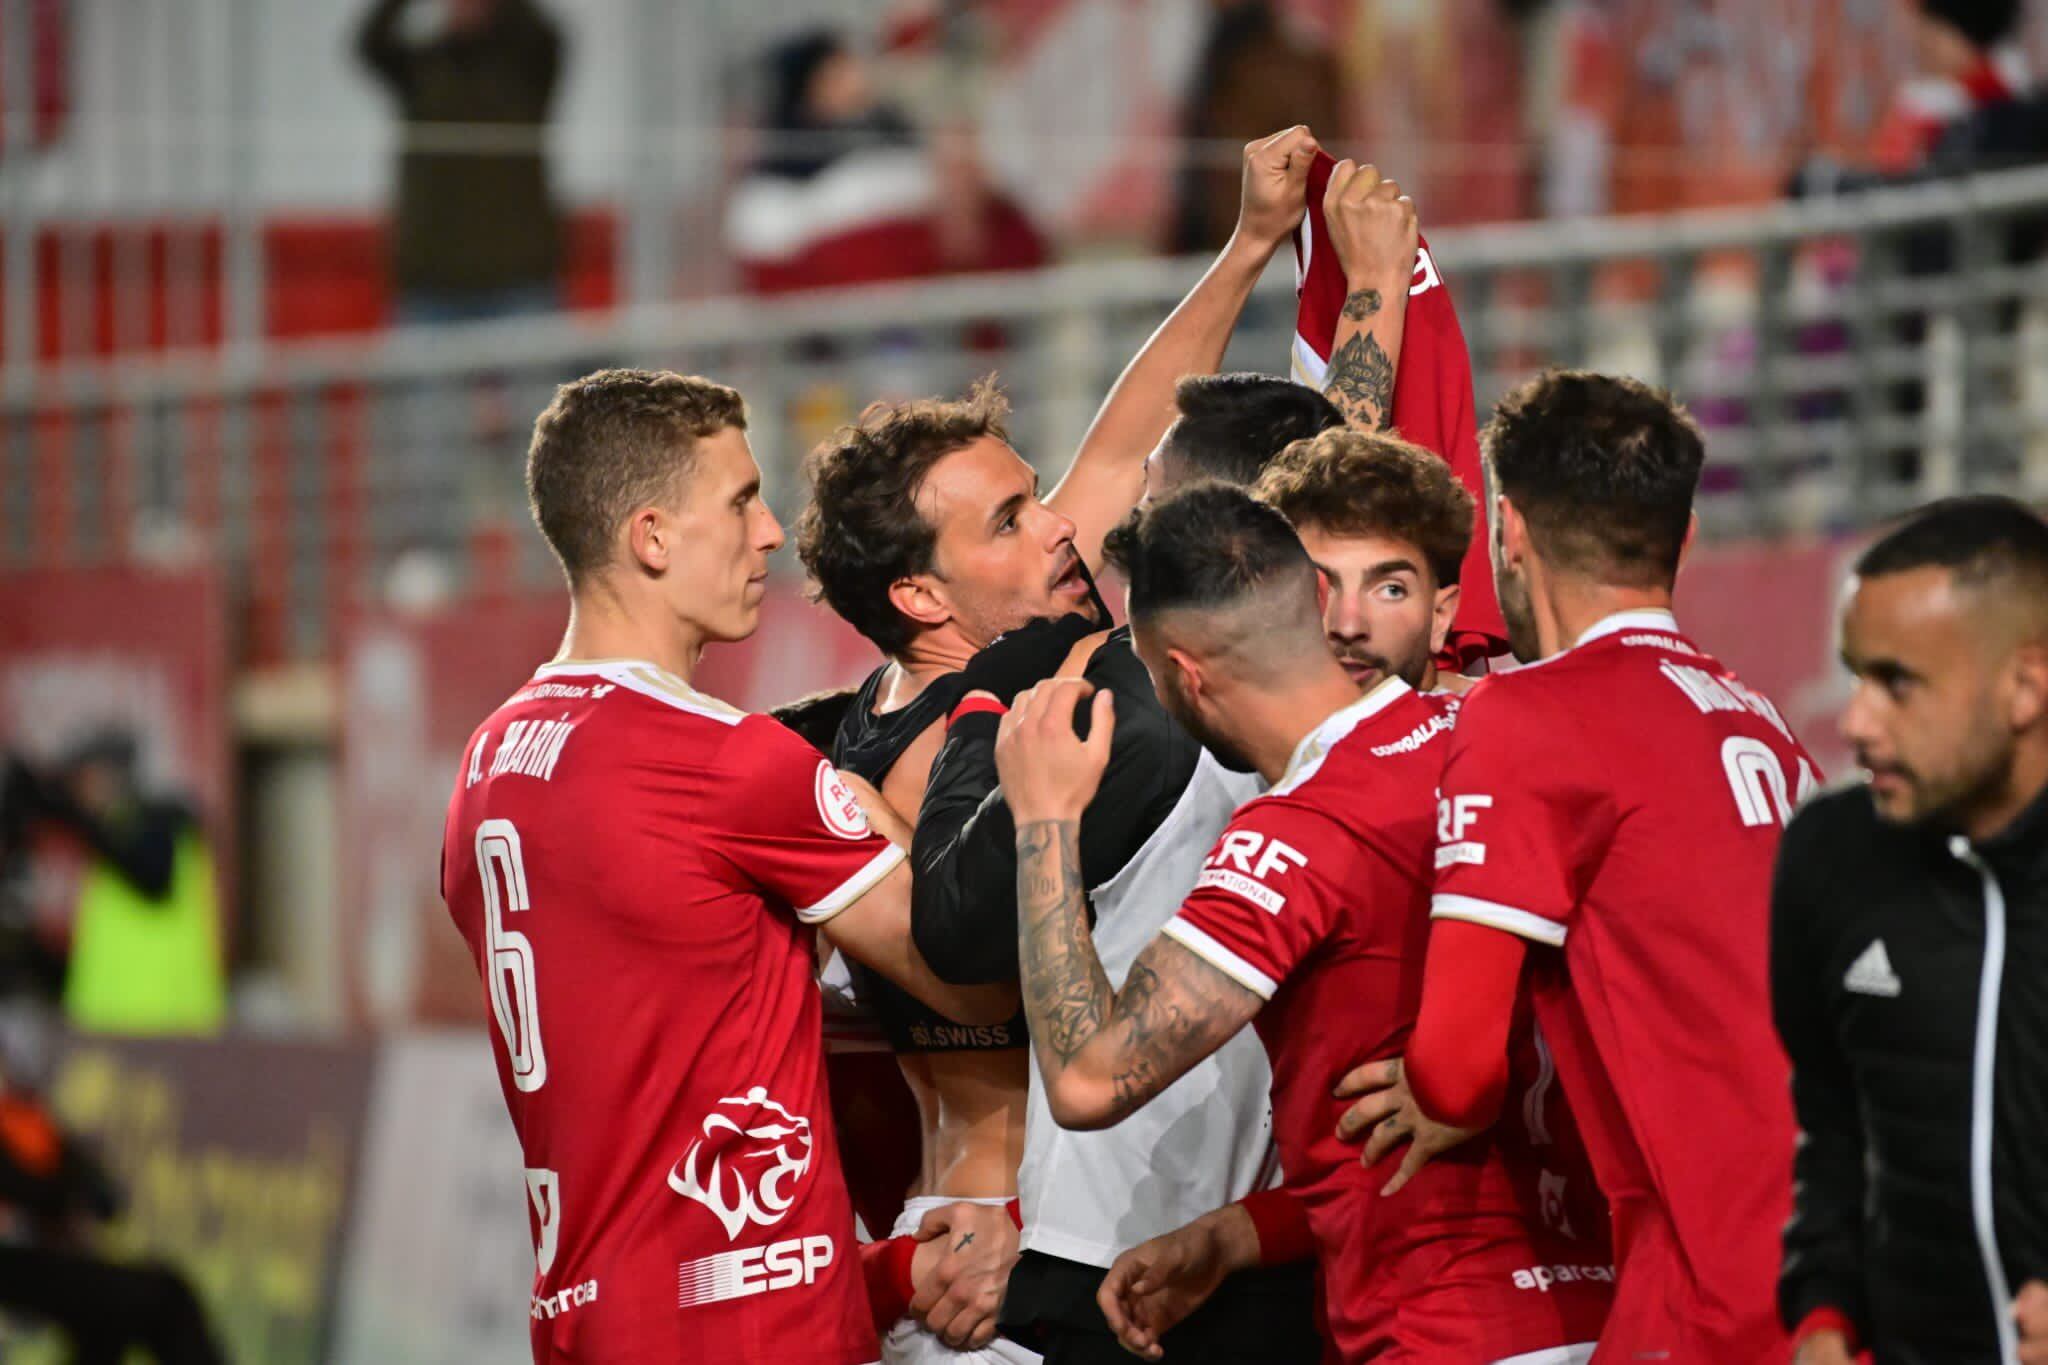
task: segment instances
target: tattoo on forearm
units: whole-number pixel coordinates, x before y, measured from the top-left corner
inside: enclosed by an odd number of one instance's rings
[[[1030,1032],[1043,1066],[1063,1067],[1097,1034],[1108,1014],[1113,997],[1087,931],[1078,846],[1078,823],[1073,821],[1036,822],[1018,830],[1018,901],[1020,936],[1020,975]]]
[[[1360,321],[1370,318],[1380,312],[1382,307],[1382,298],[1379,290],[1367,288],[1354,291],[1347,296],[1342,308],[1342,314],[1345,318]]]
[[[953,1249],[956,1253],[963,1250],[975,1240],[975,1234],[969,1232],[963,1236],[955,1245]]]
[[[1132,965],[1121,992],[1112,991],[1088,931],[1075,821],[1033,823],[1018,830],[1019,961],[1023,999],[1034,1050],[1049,1080],[1064,1071],[1093,1043],[1098,1048],[1096,1062],[1109,1072],[1118,1114],[1137,1109],[1236,1032],[1258,1010],[1257,997],[1169,939],[1150,944]],[[1170,958],[1171,970],[1163,976],[1159,965]]]
[[[1384,430],[1391,427],[1391,397],[1395,373],[1393,363],[1372,335],[1360,331],[1350,337],[1336,352],[1329,365],[1325,393],[1344,412],[1351,425],[1368,430]]]

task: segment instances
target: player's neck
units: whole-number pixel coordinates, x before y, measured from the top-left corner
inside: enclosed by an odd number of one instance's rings
[[[685,682],[691,682],[706,641],[701,634],[667,612],[634,612],[613,593],[595,589],[578,593],[572,600],[570,621],[556,661],[622,659],[647,661]]]
[[[1240,733],[1234,737],[1248,760],[1269,785],[1280,781],[1303,741],[1333,715],[1360,700],[1359,688],[1332,658],[1330,668],[1309,671],[1300,683],[1255,693],[1242,703]]]
[[[1611,616],[1631,611],[1672,609],[1672,594],[1668,588],[1621,586],[1562,575],[1547,586],[1547,591],[1534,603],[1540,656],[1546,659],[1573,647],[1587,632]]]
[[[1974,842],[1980,843],[2004,833],[2048,788],[2048,736],[2036,735],[2023,740],[2015,753],[2012,767],[2000,789],[1978,804],[1963,820],[1963,832]]]
[[[922,632],[900,651],[891,656],[895,671],[886,682],[879,702],[884,711],[909,703],[935,678],[963,670],[978,648],[951,622]]]

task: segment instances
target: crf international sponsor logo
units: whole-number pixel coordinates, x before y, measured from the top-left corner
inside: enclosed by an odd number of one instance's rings
[[[668,1174],[670,1188],[710,1210],[733,1241],[749,1226],[771,1227],[788,1213],[810,1168],[814,1149],[810,1123],[771,1099],[763,1087],[754,1086],[743,1097],[726,1098],[703,1120],[701,1132]],[[680,1264],[678,1271],[678,1307],[722,1301],[809,1284],[835,1259],[836,1247],[831,1237],[813,1235],[716,1253]]]
[[[809,1121],[770,1099],[764,1087],[754,1086],[742,1097],[724,1098],[703,1121],[701,1132],[670,1171],[667,1182],[674,1191],[710,1209],[732,1241],[750,1224],[768,1228],[781,1220],[787,1213],[812,1162],[813,1143]]]

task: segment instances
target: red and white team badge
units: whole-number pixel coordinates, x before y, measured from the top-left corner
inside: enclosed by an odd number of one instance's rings
[[[725,1098],[703,1121],[702,1132],[671,1170],[667,1181],[674,1191],[701,1204],[715,1215],[732,1241],[751,1224],[765,1228],[777,1224],[792,1209],[815,1152],[809,1121],[770,1099],[763,1087],[755,1086],[743,1097]],[[678,1268],[678,1306],[686,1308],[811,1284],[836,1258],[836,1246],[830,1236],[812,1235],[715,1253],[682,1263]]]
[[[668,1173],[668,1183],[675,1192],[700,1203],[715,1215],[732,1241],[749,1223],[767,1228],[780,1221],[796,1200],[796,1188],[810,1169],[814,1149],[810,1123],[769,1098],[764,1088],[755,1085],[743,1097],[727,1097],[703,1120],[702,1132]]]
[[[869,822],[860,803],[829,762],[820,761],[815,780],[815,795],[819,811],[826,827],[833,834],[849,840],[866,838],[870,831]]]

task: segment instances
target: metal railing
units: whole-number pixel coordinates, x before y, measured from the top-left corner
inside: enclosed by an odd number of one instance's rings
[[[247,612],[243,651],[252,664],[326,656],[351,606],[371,595],[485,591],[549,582],[555,570],[524,515],[519,476],[528,427],[556,383],[605,364],[661,366],[714,375],[745,392],[770,498],[787,517],[801,504],[797,462],[817,439],[875,397],[955,392],[994,371],[1013,397],[1018,445],[1050,475],[1063,464],[1116,373],[1202,269],[1196,260],[1132,260],[822,295],[635,308],[598,320],[558,318],[393,333],[380,342],[237,348],[196,356],[18,372],[0,385],[0,569],[190,551],[219,556]],[[1769,210],[1477,228],[1434,235],[1432,245],[1464,320],[1482,412],[1505,388],[1548,365],[1589,365],[1637,374],[1676,389],[1709,429],[1710,467],[1701,512],[1712,535],[1775,534],[1858,525],[1934,495],[1969,487],[2048,493],[2048,170],[2029,170]],[[1285,259],[1267,273],[1226,361],[1235,367],[1283,372],[1294,315]]]

